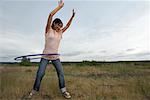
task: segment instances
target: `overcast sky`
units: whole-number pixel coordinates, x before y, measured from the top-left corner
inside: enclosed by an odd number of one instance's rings
[[[60,17],[65,25],[72,14],[72,9],[74,8],[76,13],[75,17],[70,27],[63,35],[60,46],[59,51],[62,61],[77,61],[88,60],[107,61],[130,60],[150,60],[150,1],[146,0],[122,0],[124,1],[116,0],[69,0],[64,0],[64,6],[54,17]],[[47,20],[49,14],[57,5],[57,0],[1,0],[0,3],[0,61],[8,62],[9,61],[14,61],[13,58],[19,56],[29,54],[37,54],[42,53],[44,46],[44,33]]]

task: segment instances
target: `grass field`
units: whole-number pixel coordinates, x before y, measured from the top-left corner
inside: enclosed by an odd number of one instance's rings
[[[131,63],[102,63],[100,64],[95,64],[91,65],[87,64],[63,64],[65,75],[66,85],[69,92],[71,92],[72,98],[71,100],[150,100],[150,63],[146,64],[146,63],[139,64]],[[0,95],[0,100],[19,100],[26,94],[30,91],[33,85],[36,73],[36,71],[38,67],[32,66],[23,66],[7,64],[1,64],[0,67],[0,76],[1,80],[0,84],[1,88]],[[40,92],[33,100],[65,100],[62,96],[59,90],[58,85],[57,75],[55,69],[50,63],[47,67],[46,73],[42,81]]]

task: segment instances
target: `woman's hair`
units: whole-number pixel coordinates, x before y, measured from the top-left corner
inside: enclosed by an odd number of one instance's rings
[[[62,21],[58,18],[57,18],[53,20],[52,24],[52,28],[54,28],[54,24],[58,24],[63,26],[63,25]]]

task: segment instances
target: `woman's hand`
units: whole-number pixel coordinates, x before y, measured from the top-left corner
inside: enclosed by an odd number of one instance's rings
[[[59,1],[58,2],[58,6],[64,6],[64,2],[61,0]]]
[[[64,28],[62,29],[62,33],[64,33],[69,27],[72,22],[73,19],[75,15],[75,12],[73,8],[72,12],[72,16],[71,17]]]
[[[76,16],[75,15],[75,12],[73,8],[72,13],[72,17]]]

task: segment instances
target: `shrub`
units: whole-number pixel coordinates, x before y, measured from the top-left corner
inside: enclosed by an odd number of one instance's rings
[[[20,65],[25,66],[31,66],[33,64],[31,63],[29,58],[23,57],[23,59],[21,61]]]

